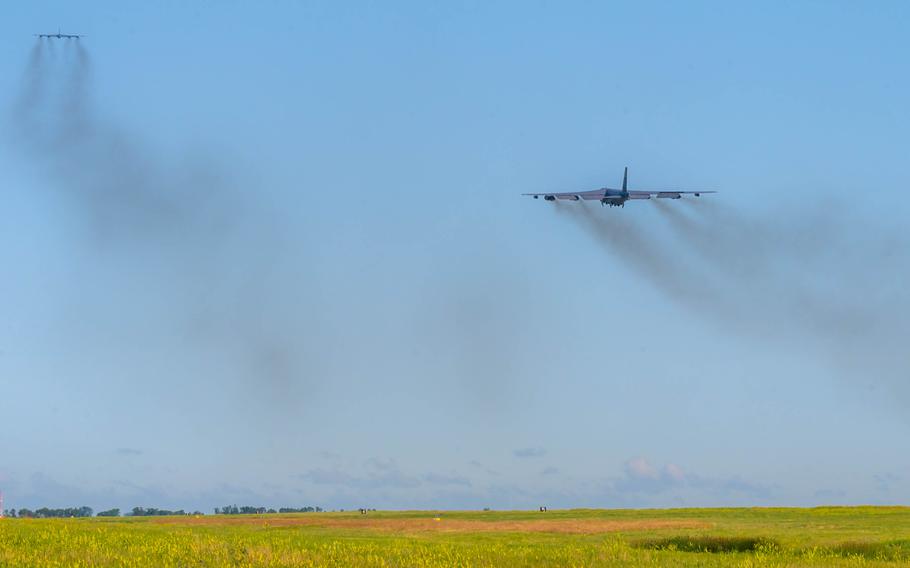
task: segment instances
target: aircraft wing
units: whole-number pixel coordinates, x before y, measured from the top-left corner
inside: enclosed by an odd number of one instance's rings
[[[530,196],[535,198],[543,197],[548,200],[553,200],[557,199],[562,200],[571,200],[576,201],[581,199],[584,200],[598,200],[604,197],[604,190],[589,190],[591,191],[573,192],[562,192],[540,193],[526,193],[521,195]]]
[[[81,34],[69,34],[58,33],[54,34],[34,34],[35,37],[51,39],[80,39],[85,36]]]
[[[698,190],[683,191],[673,190],[628,190],[630,200],[631,199],[650,199],[651,197],[677,199],[684,195],[689,195],[700,196],[701,194],[718,193],[713,190],[706,190],[702,191]]]
[[[628,174],[628,166],[624,170],[621,189],[616,189],[605,187],[599,189],[579,192],[564,192],[528,193],[522,194],[537,199],[542,196],[546,201],[567,200],[577,201],[582,200],[599,200],[603,205],[608,203],[612,206],[623,206],[627,200],[647,200],[653,197],[658,198],[679,199],[684,195],[691,195],[698,197],[703,193],[718,193],[713,190],[627,190]]]

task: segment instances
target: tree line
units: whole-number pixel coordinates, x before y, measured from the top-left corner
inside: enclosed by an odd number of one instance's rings
[[[173,516],[196,515],[202,515],[203,513],[199,511],[195,511],[190,514],[182,509],[178,510],[174,510],[151,508],[134,507],[131,512],[126,515],[129,516]],[[111,514],[110,516],[118,516],[120,515]],[[120,512],[115,509],[114,511]]]
[[[32,518],[57,518],[80,517],[91,517],[94,513],[92,507],[82,506],[83,507],[65,508],[49,508],[43,507],[33,511],[26,508],[18,509],[9,509],[4,512],[4,516],[9,517]]]
[[[324,510],[320,507],[314,507],[310,506],[299,508],[293,508],[283,507],[276,510],[272,508],[245,506],[229,505],[224,507],[214,509],[215,514],[235,515],[242,514],[264,514],[287,513],[298,513],[321,512]]]
[[[119,508],[115,508],[98,512],[96,516],[91,507],[83,506],[70,508],[50,508],[44,507],[34,510],[26,508],[4,510],[3,516],[13,518],[60,518],[83,517],[121,517],[121,512]],[[283,507],[278,509],[261,507],[229,505],[213,509],[216,514],[234,515],[243,514],[307,513],[314,512],[324,512],[321,507],[308,506],[299,508]],[[188,512],[182,509],[178,510],[173,510],[153,508],[135,507],[123,516],[141,517],[146,516],[170,516],[203,515],[200,511]]]

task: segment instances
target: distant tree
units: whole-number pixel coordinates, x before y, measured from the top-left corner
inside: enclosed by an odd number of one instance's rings
[[[35,513],[29,509],[25,508],[21,508],[18,513],[20,518],[31,518],[35,517]]]
[[[218,514],[227,515],[252,514],[298,513],[311,512],[320,512],[324,510],[320,507],[315,507],[311,506],[296,508],[283,507],[278,509],[252,506],[248,506],[226,505],[228,506],[214,508],[214,512],[217,516]]]
[[[83,506],[82,507],[64,508],[58,508],[54,509],[43,507],[38,509],[33,512],[29,511],[30,515],[39,518],[58,518],[81,517],[90,517],[93,515],[93,511],[91,507]]]
[[[150,508],[134,507],[129,515],[132,516],[183,516],[187,514],[183,509],[177,510],[173,510]]]
[[[97,515],[99,517],[120,517],[120,508],[114,508],[104,511],[98,512]]]

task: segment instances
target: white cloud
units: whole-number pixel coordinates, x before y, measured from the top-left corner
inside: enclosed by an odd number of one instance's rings
[[[628,477],[635,479],[658,479],[658,474],[657,470],[646,458],[640,457],[629,459],[625,464],[625,470]]]
[[[534,458],[541,457],[546,455],[546,449],[539,447],[529,447],[525,448],[520,448],[513,451],[513,456],[520,458]]]
[[[679,494],[697,492],[723,496],[740,495],[755,498],[767,498],[771,493],[768,487],[746,481],[737,476],[721,478],[707,477],[687,472],[679,465],[670,462],[658,468],[644,457],[635,457],[625,462],[623,476],[612,479],[610,484],[613,490],[623,495],[634,494],[647,495],[668,494],[672,493]]]
[[[685,473],[681,467],[673,463],[669,463],[664,466],[663,470],[663,474],[667,477],[676,481],[681,481],[685,479]]]

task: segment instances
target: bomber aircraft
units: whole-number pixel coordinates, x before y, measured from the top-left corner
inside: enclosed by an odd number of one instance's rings
[[[63,34],[58,28],[58,32],[55,34],[35,34],[36,37],[42,38],[52,39],[50,38],[59,39],[79,39],[84,36],[80,34]]]
[[[594,190],[578,192],[539,193],[528,193],[522,195],[531,196],[535,199],[542,197],[547,201],[564,200],[599,200],[602,206],[607,205],[624,207],[625,202],[629,200],[637,200],[657,198],[679,199],[684,195],[691,195],[698,197],[704,193],[716,193],[716,191],[639,190],[627,190],[627,181],[628,167],[625,167],[621,189],[615,189],[606,187]]]

